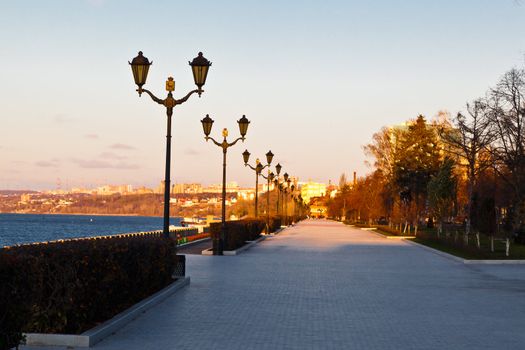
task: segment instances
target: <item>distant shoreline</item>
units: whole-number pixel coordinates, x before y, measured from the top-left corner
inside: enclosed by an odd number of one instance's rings
[[[135,214],[102,214],[80,213],[38,213],[32,212],[28,213],[10,212],[0,212],[0,214],[4,214],[25,215],[66,215],[87,216],[111,216],[132,217],[139,217],[137,216],[146,217],[153,217],[162,218],[162,216],[147,215]],[[171,216],[171,218],[179,217],[181,216]]]

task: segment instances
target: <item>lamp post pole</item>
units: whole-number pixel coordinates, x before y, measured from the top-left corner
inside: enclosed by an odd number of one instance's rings
[[[278,185],[280,200],[279,211],[281,216],[283,216],[283,225],[284,223],[284,217],[283,213],[284,205],[284,190],[283,183],[278,182],[280,183]]]
[[[295,200],[294,185],[291,185],[291,191],[290,198],[292,206],[291,215],[291,223],[294,224],[295,222]]]
[[[171,129],[173,110],[174,107],[183,103],[194,93],[203,94],[202,86],[204,86],[209,68],[211,64],[203,55],[200,51],[198,56],[189,63],[192,68],[195,83],[199,89],[190,91],[186,96],[180,99],[175,99],[172,93],[175,89],[175,80],[170,76],[166,82],[166,91],[168,91],[167,97],[163,99],[158,98],[151,92],[143,87],[146,81],[149,68],[152,63],[143,54],[141,50],[131,62],[128,62],[131,66],[135,82],[138,87],[137,91],[140,97],[143,92],[148,94],[154,102],[164,106],[166,108],[167,122],[166,145],[165,175],[164,184],[164,206],[163,233],[165,237],[169,237],[170,188],[171,146]],[[175,247],[177,244],[177,238],[175,238]]]
[[[277,195],[276,206],[276,215],[279,216],[280,197],[280,193],[278,176],[276,176],[274,180],[274,189]]]
[[[285,221],[285,225],[288,225],[288,202],[287,193],[289,189],[290,185],[290,179],[288,173],[285,173],[283,176],[284,180],[283,185],[284,207],[283,214],[284,212]],[[284,185],[287,185],[287,187],[284,187]]]
[[[280,203],[280,192],[281,192],[280,188],[279,177],[282,167],[279,162],[275,167],[276,169],[276,176],[274,181],[275,187],[277,191],[277,209],[276,211],[278,217],[279,215],[279,211]]]
[[[232,142],[227,142],[228,131],[225,127],[222,132],[223,141],[219,142],[209,136],[214,122],[207,114],[206,117],[201,121],[206,141],[211,139],[214,144],[222,148],[223,152],[223,168],[222,191],[222,204],[221,227],[221,231],[219,237],[214,237],[213,242],[213,255],[223,255],[224,246],[224,242],[226,235],[226,182],[226,167],[227,149],[236,144],[240,139],[244,142],[249,123],[248,119],[244,116],[238,121],[239,129],[241,136]]]
[[[260,175],[267,180],[267,198],[266,227],[266,233],[269,234],[270,232],[270,194],[269,187],[271,182],[273,182],[273,178],[276,176],[268,169],[268,177],[261,173]]]

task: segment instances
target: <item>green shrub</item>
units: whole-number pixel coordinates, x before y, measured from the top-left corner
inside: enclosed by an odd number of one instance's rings
[[[176,259],[172,240],[163,238],[161,234],[132,234],[128,235],[113,236],[26,245],[0,249],[0,322],[0,349],[8,349],[20,343],[22,332],[79,334],[95,326],[171,283]]]
[[[259,219],[244,219],[242,220],[225,222],[226,228],[223,250],[234,250],[243,246],[248,241],[256,240],[264,229],[266,225],[265,220]],[[213,240],[218,240],[221,232],[221,222],[211,223],[210,226],[211,236]]]

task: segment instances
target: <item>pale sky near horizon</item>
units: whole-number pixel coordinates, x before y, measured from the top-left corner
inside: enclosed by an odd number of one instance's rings
[[[213,63],[201,99],[193,95],[185,104],[175,107],[173,126],[172,182],[221,183],[222,159],[221,149],[204,141],[200,120],[208,113],[216,121],[211,135],[219,138],[222,127],[228,127],[232,138],[238,135],[237,121],[244,113],[251,121],[245,144],[239,143],[228,151],[228,181],[237,181],[244,186],[254,186],[254,172],[244,167],[241,154],[247,148],[252,154],[252,163],[271,149],[284,171],[305,181],[337,182],[341,173],[362,175],[371,170],[365,166],[362,148],[382,126],[397,124],[422,114],[430,119],[444,108],[454,114],[463,109],[466,102],[481,96],[510,68],[525,66],[525,3],[516,0],[368,1],[167,1],[65,0],[61,1],[4,1],[0,3],[0,78],[0,189],[49,189],[81,186],[90,187],[107,184],[157,185],[164,176],[166,118],[164,108],[152,102],[146,94],[138,98],[128,62],[141,50],[152,62],[146,87],[164,99],[164,80],[172,74],[176,82],[175,98],[180,98],[195,87],[188,62],[200,51]]]

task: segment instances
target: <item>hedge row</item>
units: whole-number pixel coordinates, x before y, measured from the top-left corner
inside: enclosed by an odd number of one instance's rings
[[[226,229],[223,250],[234,250],[243,246],[248,241],[256,240],[264,229],[266,225],[265,220],[259,219],[242,219],[244,220],[232,221],[228,221],[225,223]],[[221,232],[221,222],[211,223],[210,226],[211,236],[213,240],[218,240]]]
[[[176,260],[172,240],[163,238],[161,234],[131,234],[133,235],[112,236],[19,246],[0,249],[0,350],[9,349],[20,343],[22,332],[79,334],[106,320],[171,283]]]
[[[270,217],[270,224],[269,222],[270,233],[278,231],[281,227],[283,220],[281,216],[272,216],[274,217]]]

